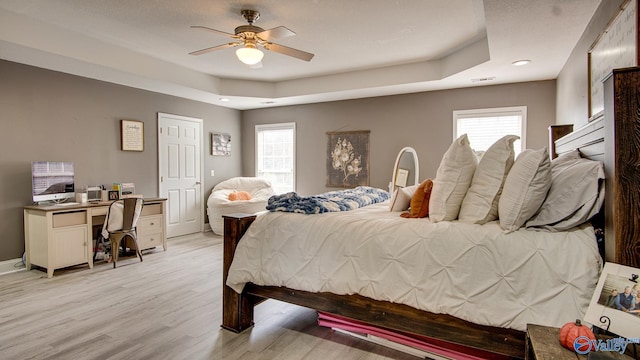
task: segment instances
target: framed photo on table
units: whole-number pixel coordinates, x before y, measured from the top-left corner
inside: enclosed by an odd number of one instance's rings
[[[109,200],[119,200],[120,196],[119,195],[119,191],[115,190],[109,190],[108,193]]]
[[[614,263],[607,262],[603,269],[586,314],[584,320],[596,326],[609,331],[617,335],[628,338],[640,338],[640,305],[633,300],[638,298],[640,289],[640,269],[629,267]]]
[[[409,173],[409,170],[400,168],[398,168],[396,178],[396,186],[402,187],[406,187],[408,177]]]
[[[121,150],[126,151],[144,151],[144,124],[142,121],[128,120],[121,120]]]
[[[604,32],[600,34],[588,52],[588,111],[589,121],[595,120],[604,112],[604,95],[603,82],[611,73],[613,69],[631,67],[640,64],[638,46],[638,4],[640,0],[627,0],[621,7],[621,11],[612,18]]]

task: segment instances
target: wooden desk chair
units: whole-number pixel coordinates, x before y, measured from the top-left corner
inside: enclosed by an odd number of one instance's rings
[[[126,242],[122,242],[128,237],[132,239],[136,252],[139,257],[141,262],[143,261],[141,251],[137,242],[137,238],[136,225],[142,209],[144,201],[140,198],[128,198],[118,201],[114,201],[110,206],[106,221],[111,247],[113,266],[115,269],[119,254],[120,243],[123,243],[123,249],[126,249]],[[114,223],[119,224],[119,216],[120,211],[122,215],[122,227],[118,229],[112,229]]]

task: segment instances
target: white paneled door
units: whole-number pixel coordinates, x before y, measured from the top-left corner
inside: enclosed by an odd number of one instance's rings
[[[159,113],[158,118],[159,172],[159,188],[160,197],[168,198],[166,220],[167,237],[173,237],[202,231],[202,219],[203,207],[201,195],[202,139],[202,120],[169,114]]]

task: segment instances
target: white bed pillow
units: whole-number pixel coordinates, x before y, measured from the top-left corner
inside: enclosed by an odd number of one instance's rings
[[[480,160],[476,169],[470,186],[463,200],[458,218],[461,221],[483,224],[498,219],[498,203],[506,177],[514,163],[515,154],[513,144],[519,137],[515,135],[507,135],[496,141],[484,154]]]
[[[477,165],[476,157],[471,149],[467,135],[463,134],[451,144],[449,148],[443,157],[437,171],[429,204],[429,216],[432,222],[447,221],[455,220],[458,216],[459,210],[465,195],[469,187]]]
[[[405,187],[396,189],[394,192],[390,201],[389,208],[391,212],[398,212],[405,211],[409,208],[411,199],[419,185],[412,185]]]
[[[507,232],[516,231],[537,212],[545,199],[551,183],[550,161],[546,147],[538,150],[525,150],[519,155],[507,176],[499,202],[499,219],[500,227]]]
[[[527,227],[542,227],[554,231],[563,231],[579,225],[585,222],[599,211],[604,199],[604,170],[602,162],[579,158],[564,161],[560,164],[552,162],[551,175],[552,175],[551,184],[548,194],[538,213],[525,223]]]

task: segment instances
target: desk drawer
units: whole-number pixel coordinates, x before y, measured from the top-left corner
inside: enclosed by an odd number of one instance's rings
[[[143,216],[150,215],[162,214],[162,204],[156,203],[154,204],[148,204],[150,205],[145,204],[143,207],[141,215]]]
[[[162,225],[162,220],[163,220],[161,215],[155,215],[151,216],[141,216],[138,221],[137,228],[137,232],[139,237],[144,236],[150,234],[162,234],[163,230]]]
[[[153,248],[159,246],[163,246],[163,234],[161,233],[157,233],[155,234],[151,234],[138,236],[138,243],[141,249],[141,250]]]
[[[78,225],[87,224],[87,215],[86,211],[74,211],[76,212],[54,213],[52,216],[53,224],[53,228],[65,227],[70,226]]]
[[[96,207],[91,209],[92,215],[93,216],[100,216],[108,214],[109,206],[103,206],[101,207]]]

